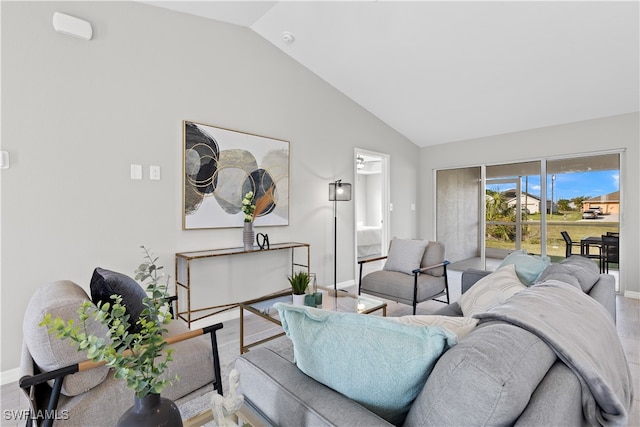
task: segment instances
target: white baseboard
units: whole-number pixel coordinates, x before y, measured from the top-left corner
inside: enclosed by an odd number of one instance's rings
[[[634,299],[640,299],[640,292],[630,291],[625,291],[624,293],[624,297]]]
[[[19,379],[19,368],[15,368],[9,370],[0,372],[0,385],[3,385],[18,381]]]
[[[352,286],[357,286],[357,282],[354,280],[348,280],[350,281],[341,282],[336,285],[337,289],[344,289],[348,288]],[[325,285],[323,286],[330,287],[329,285]]]
[[[239,309],[234,309],[225,312],[196,321],[192,322],[190,329],[193,330],[199,329],[204,327],[223,322],[239,318]]]

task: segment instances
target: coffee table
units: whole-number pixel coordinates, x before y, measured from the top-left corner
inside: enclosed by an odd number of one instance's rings
[[[247,352],[251,348],[284,335],[284,331],[245,345],[244,326],[244,310],[256,315],[265,320],[281,326],[280,318],[278,311],[273,306],[276,302],[292,303],[291,288],[281,291],[248,301],[239,303],[240,313],[240,354]],[[382,316],[386,316],[387,303],[367,296],[356,295],[341,291],[335,293],[333,289],[322,286],[318,286],[318,292],[322,292],[322,306],[316,307],[323,309],[346,313],[352,313],[369,314],[382,310]]]

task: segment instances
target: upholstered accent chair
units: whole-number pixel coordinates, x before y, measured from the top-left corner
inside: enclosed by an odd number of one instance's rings
[[[432,299],[449,304],[449,294],[447,274],[447,266],[450,262],[445,259],[445,247],[443,243],[433,241],[409,239],[399,239],[394,237],[387,256],[368,258],[359,261],[359,294],[363,292],[367,294],[413,306],[413,314],[416,314],[417,304]],[[369,273],[363,277],[363,267],[367,263],[386,259],[383,269]],[[435,299],[442,296],[446,297],[446,301]]]
[[[147,295],[139,284],[127,276],[97,268],[91,282],[92,300],[77,283],[66,280],[54,282],[40,287],[33,295],[27,307],[23,322],[23,343],[19,384],[29,400],[31,413],[28,424],[49,426],[60,416],[66,418],[62,423],[67,426],[115,425],[120,416],[134,403],[134,392],[128,389],[125,380],[115,378],[113,370],[106,365],[96,366],[92,361],[86,360],[86,351],[79,352],[70,340],[62,340],[39,324],[48,312],[53,318],[74,319],[79,324],[77,309],[86,301],[95,301],[106,297],[106,292],[115,292],[121,295],[128,314],[141,304],[140,296]],[[166,374],[167,378],[180,377],[164,390],[161,395],[173,401],[205,386],[209,392],[214,390],[222,394],[216,332],[223,327],[221,323],[190,332],[182,322],[174,320],[166,328],[165,340],[174,351]],[[107,338],[107,327],[91,319],[88,323],[89,333]]]

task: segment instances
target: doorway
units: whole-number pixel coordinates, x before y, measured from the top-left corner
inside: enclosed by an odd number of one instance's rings
[[[354,193],[355,209],[355,248],[356,260],[368,257],[387,255],[390,231],[389,226],[389,202],[390,198],[389,169],[389,155],[356,148],[354,157],[355,175]]]

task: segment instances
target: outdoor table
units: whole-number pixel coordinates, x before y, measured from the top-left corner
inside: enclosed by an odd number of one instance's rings
[[[590,237],[587,237],[580,240],[580,254],[589,258],[596,258],[600,259],[601,255],[602,237],[600,236],[594,236]],[[590,254],[590,246],[594,246],[598,248],[598,254]]]

